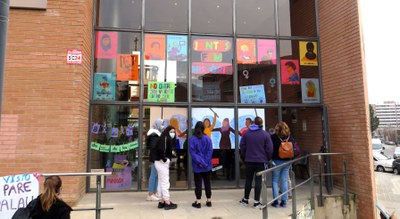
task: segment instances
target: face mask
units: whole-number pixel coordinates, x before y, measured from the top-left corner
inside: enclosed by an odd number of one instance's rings
[[[175,137],[175,133],[169,133],[170,137],[173,138]]]

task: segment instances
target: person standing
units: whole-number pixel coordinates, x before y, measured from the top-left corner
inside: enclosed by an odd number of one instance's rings
[[[249,130],[245,133],[241,140],[240,145],[240,154],[242,159],[245,163],[246,167],[246,180],[245,185],[244,196],[240,202],[241,205],[246,206],[249,204],[249,197],[252,187],[253,178],[255,177],[255,185],[254,202],[253,207],[256,208],[261,209],[265,207],[260,201],[261,188],[262,180],[262,176],[255,176],[256,173],[264,170],[267,163],[271,160],[273,151],[273,146],[270,134],[262,129],[263,127],[263,121],[261,117],[256,117],[253,124],[249,125]]]
[[[164,121],[161,119],[156,119],[153,124],[152,129],[151,129],[147,132],[147,136],[146,143],[147,147],[150,151],[149,158],[149,162],[152,163],[151,166],[151,171],[149,179],[148,188],[148,195],[146,199],[148,201],[159,201],[159,199],[157,196],[158,178],[157,171],[154,164],[156,153],[157,144],[159,140],[161,133],[163,129],[163,125]]]
[[[172,149],[175,145],[176,139],[176,131],[174,127],[168,126],[162,133],[159,140],[157,144],[156,150],[155,161],[154,163],[157,171],[158,177],[158,190],[160,194],[161,198],[157,208],[163,208],[166,210],[177,209],[177,204],[170,202],[170,195],[169,191],[170,185],[169,168],[170,162],[172,158]]]
[[[210,174],[212,167],[212,157],[213,149],[210,137],[203,132],[205,128],[203,122],[198,122],[196,123],[193,135],[190,139],[189,143],[191,148],[189,148],[192,159],[192,164],[194,175],[195,187],[195,191],[196,201],[191,205],[196,208],[201,208],[202,182],[204,182],[205,191],[207,200],[206,202],[206,206],[210,207],[212,206],[211,199],[211,187]]]
[[[291,134],[290,130],[288,126],[285,122],[279,122],[275,127],[275,134],[271,136],[273,143],[274,149],[272,157],[273,163],[275,165],[281,165],[290,161],[292,158],[285,158],[283,159],[279,157],[279,147],[283,141],[288,141],[293,143],[294,146],[295,142]],[[286,165],[286,166],[279,168],[276,170],[272,171],[272,184],[273,198],[279,197],[279,191],[283,193],[288,190],[288,180],[289,170],[292,165]],[[277,200],[272,203],[272,207],[287,207],[288,194],[286,194],[281,197],[281,203]],[[279,183],[282,187],[279,189]]]

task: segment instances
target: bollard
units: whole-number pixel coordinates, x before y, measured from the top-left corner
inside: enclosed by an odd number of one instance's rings
[[[96,219],[100,219],[101,209],[101,177],[102,176],[98,175],[96,177],[96,184],[97,188],[96,195]]]
[[[311,206],[311,210],[315,210],[315,202],[314,187],[314,177],[312,165],[309,165],[309,171],[311,179],[310,181],[311,197],[310,202]]]
[[[296,194],[296,186],[295,175],[293,171],[290,171],[290,174],[292,185],[295,185],[293,186],[292,195],[292,219],[296,219],[297,217],[297,211]]]
[[[263,204],[267,205],[268,201],[267,200],[267,187],[266,174],[264,174],[260,177],[262,177],[262,200]],[[267,219],[268,217],[268,206],[267,206],[262,209],[262,217],[263,219]]]
[[[320,193],[318,197],[318,206],[320,206],[320,207],[324,205],[323,203],[322,190],[322,159],[321,155],[318,155],[318,159],[319,175],[319,191]]]

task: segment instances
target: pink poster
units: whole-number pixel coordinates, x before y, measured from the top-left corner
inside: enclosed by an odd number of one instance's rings
[[[257,40],[258,59],[257,57],[257,59],[260,64],[276,64],[276,41],[274,40]]]
[[[95,58],[108,59],[113,59],[117,58],[118,37],[118,33],[116,32],[97,32],[96,35],[96,49]]]
[[[291,85],[295,85],[300,84],[300,78],[299,65],[299,61],[297,60],[281,60],[281,80],[282,84]]]

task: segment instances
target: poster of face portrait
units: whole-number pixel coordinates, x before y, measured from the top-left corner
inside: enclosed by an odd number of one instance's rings
[[[281,60],[281,83],[284,85],[296,85],[300,84],[300,79],[299,64],[298,60]]]
[[[101,31],[96,33],[96,47],[95,58],[104,59],[113,59],[117,58],[118,40],[118,33],[116,32],[105,32]]]
[[[302,100],[303,103],[320,103],[320,96],[319,83],[319,79],[311,78],[302,78],[301,80]]]
[[[274,40],[264,40],[260,39],[258,40],[257,41],[257,51],[258,63],[263,64],[276,64],[276,41]]]
[[[95,73],[94,76],[93,100],[115,100],[116,79],[116,74],[114,73]]]
[[[237,39],[237,63],[240,64],[255,64],[256,62],[256,57],[255,53],[256,49],[256,41],[253,39]]]
[[[300,65],[307,66],[318,66],[317,46],[317,42],[300,41],[299,44],[300,61]]]
[[[145,37],[145,59],[148,60],[165,60],[165,35],[157,34],[146,34]]]
[[[187,61],[187,55],[188,43],[187,36],[175,35],[168,35],[167,38],[167,54],[168,60],[175,61]]]

